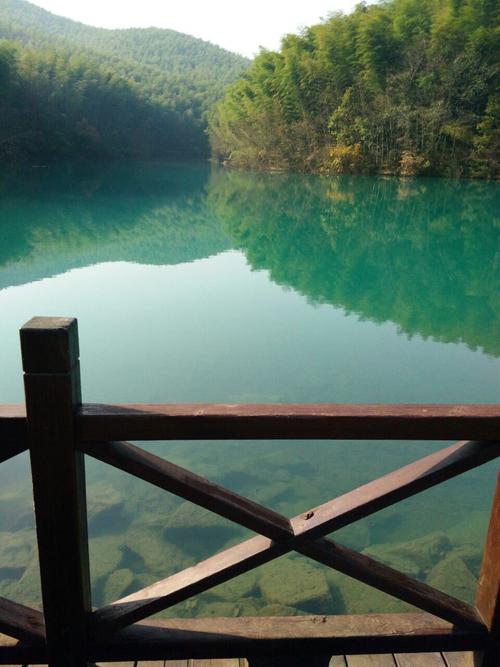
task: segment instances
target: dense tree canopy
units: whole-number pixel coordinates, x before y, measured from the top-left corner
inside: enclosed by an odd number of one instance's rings
[[[23,0],[3,0],[0,9],[0,156],[4,159],[21,155],[44,158],[63,155],[131,156],[208,155],[206,132],[208,111],[222,95],[227,84],[236,80],[247,67],[248,61],[207,42],[169,30],[152,29],[108,30],[93,28],[51,14]]]
[[[215,155],[241,165],[334,172],[375,172],[404,174],[433,173],[487,177],[498,174],[500,96],[498,87],[500,26],[500,6],[497,0],[389,0],[373,5],[359,4],[350,15],[335,14],[325,22],[306,29],[300,36],[290,35],[284,38],[280,52],[262,51],[245,75],[229,89],[223,101],[219,103],[211,121],[211,141]]]

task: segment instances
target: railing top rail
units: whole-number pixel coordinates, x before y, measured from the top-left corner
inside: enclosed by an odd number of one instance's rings
[[[24,405],[0,405],[0,463],[13,457],[27,449],[27,432],[26,411]]]
[[[393,404],[160,404],[127,404],[117,405],[85,404],[79,409],[76,420],[78,437],[84,441],[117,440],[264,439],[333,439],[484,440],[496,440],[500,431],[500,404],[464,404],[445,405]]]
[[[500,432],[500,404],[324,404],[84,404],[77,410],[76,425],[78,438],[83,441],[121,440],[272,439],[323,439],[450,440],[497,440]],[[24,404],[14,405],[0,405],[0,462],[26,449],[26,410]]]

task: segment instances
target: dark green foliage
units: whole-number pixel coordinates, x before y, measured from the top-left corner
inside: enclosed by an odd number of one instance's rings
[[[217,156],[241,165],[331,172],[373,172],[412,175],[420,173],[494,177],[499,174],[498,150],[500,146],[498,127],[500,100],[498,90],[500,26],[498,2],[487,0],[388,0],[371,6],[361,4],[349,15],[335,14],[325,22],[307,29],[299,36],[286,36],[280,52],[261,52],[242,79],[231,87],[211,118],[210,129],[212,148]]]
[[[23,0],[3,0],[0,9],[0,158],[6,160],[21,157],[36,159],[75,155],[160,157],[174,155],[208,155],[206,132],[207,112],[222,95],[226,86],[242,74],[247,65],[246,59],[204,41],[169,30],[152,29],[107,30],[89,27],[51,14]]]

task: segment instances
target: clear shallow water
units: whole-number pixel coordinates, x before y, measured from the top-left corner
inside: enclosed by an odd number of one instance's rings
[[[34,314],[78,316],[80,329],[83,391],[85,401],[129,402],[496,402],[500,399],[498,320],[498,184],[475,182],[257,174],[217,170],[205,165],[70,164],[0,177],[0,402],[23,401],[18,328]],[[95,604],[111,601],[242,539],[246,532],[108,467],[88,461],[91,554]],[[349,442],[149,443],[150,450],[291,516],[437,449],[440,443]],[[460,597],[470,599],[480,558],[497,464],[491,464],[340,531],[336,538]],[[397,602],[296,556],[277,561],[170,611],[174,615],[213,615],[383,611],[402,608]],[[20,457],[0,469],[0,594],[35,605],[39,599],[30,493],[25,459]]]

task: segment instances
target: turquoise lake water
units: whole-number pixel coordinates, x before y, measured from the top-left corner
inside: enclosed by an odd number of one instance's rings
[[[0,403],[23,402],[18,330],[33,315],[75,316],[79,319],[83,396],[87,402],[353,402],[491,403],[500,401],[498,254],[500,187],[495,183],[449,180],[259,174],[224,170],[207,165],[101,163],[22,170],[0,176]],[[87,461],[90,546],[95,606],[113,601],[231,545],[251,533],[93,460]],[[291,517],[444,446],[442,442],[263,442],[147,443],[146,448]],[[335,538],[463,599],[472,599],[498,466],[494,462],[372,516],[335,534]],[[169,610],[166,615],[238,615],[394,611],[404,605],[300,556],[288,556]],[[0,466],[0,595],[35,605],[40,603],[31,495],[26,455]]]

